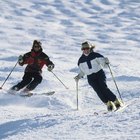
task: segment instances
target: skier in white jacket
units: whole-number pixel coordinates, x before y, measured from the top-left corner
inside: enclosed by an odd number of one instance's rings
[[[86,41],[87,42],[82,43],[82,48],[80,49],[84,52],[83,53],[79,59],[78,64],[79,70],[80,70],[79,74],[75,77],[76,82],[78,82],[85,74],[87,77],[87,79],[89,84],[95,91],[99,97],[102,101],[102,102],[106,104],[107,106],[108,111],[112,111],[121,107],[122,104],[120,100],[118,100],[114,93],[109,89],[106,83],[106,78],[105,73],[103,70],[103,68],[108,67],[106,66],[110,63],[109,62],[108,58],[107,58],[100,54],[93,51],[93,45]]]

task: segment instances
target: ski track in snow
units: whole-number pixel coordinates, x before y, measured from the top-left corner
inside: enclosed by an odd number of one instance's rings
[[[66,89],[58,80],[55,76],[48,72],[46,68],[43,69],[43,81],[34,92],[40,93],[46,91],[50,91],[54,90],[57,92],[51,96],[40,95],[27,98],[7,94],[7,90],[21,79],[24,71],[24,67],[17,66],[9,78],[4,85],[0,95],[0,139],[7,140],[71,140],[91,140],[95,139],[107,140],[118,140],[122,139],[127,140],[140,140],[140,105],[139,101],[140,83],[140,62],[140,49],[139,45],[140,39],[140,13],[140,2],[137,0],[113,0],[100,0],[96,1],[88,0],[68,0],[46,0],[42,1],[26,0],[22,1],[14,0],[4,0],[0,2],[0,38],[1,42],[0,53],[0,83],[2,84],[16,63],[18,56],[25,53],[30,50],[34,39],[40,39],[43,45],[43,49],[50,57],[55,64],[54,72],[70,89]],[[77,62],[81,54],[80,48],[81,44],[85,39],[96,45],[96,51],[101,53],[109,58],[114,76],[124,101],[125,102],[130,104],[124,111],[104,114],[106,111],[106,107],[99,99],[95,93],[87,83],[86,78],[82,79],[79,83],[79,110],[76,110],[76,89],[73,77],[78,73]],[[106,71],[108,85],[115,94],[119,97],[111,76],[109,71],[107,68]]]

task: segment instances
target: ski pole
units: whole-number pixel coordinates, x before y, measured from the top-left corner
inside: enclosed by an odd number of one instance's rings
[[[76,93],[77,105],[77,111],[79,109],[79,105],[78,94],[78,81],[76,81]]]
[[[69,89],[58,77],[53,71],[51,71],[55,77],[59,80],[66,89]]]
[[[11,71],[1,86],[0,89],[2,89],[2,88],[8,79],[15,68],[17,66],[18,62],[18,60],[15,65],[12,69]]]
[[[112,78],[114,82],[116,87],[119,94],[120,98],[122,101],[123,102],[121,95],[121,94],[118,87],[114,77],[111,69],[108,63],[108,67],[112,76]]]

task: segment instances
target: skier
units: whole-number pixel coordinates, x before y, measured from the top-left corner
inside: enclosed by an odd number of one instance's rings
[[[106,66],[110,63],[109,62],[108,58],[107,58],[100,54],[93,51],[94,46],[88,42],[87,41],[82,43],[82,48],[80,49],[84,52],[83,53],[79,59],[78,64],[79,69],[80,71],[78,75],[74,78],[78,83],[79,79],[83,78],[84,75],[87,75],[87,79],[89,84],[95,91],[104,104],[108,105],[107,106],[107,110],[109,111],[112,111],[121,107],[122,105],[121,101],[118,99],[117,98],[107,86],[106,82],[106,78],[105,73],[102,68],[103,67],[108,67]]]
[[[24,75],[22,79],[22,81],[15,85],[10,89],[13,91],[19,91],[19,90],[24,88],[23,93],[28,94],[26,95],[30,94],[30,91],[34,90],[37,86],[37,85],[41,83],[42,79],[42,74],[41,76],[43,66],[46,65],[48,67],[48,71],[52,71],[54,67],[54,65],[52,61],[50,61],[49,57],[44,53],[41,44],[41,42],[37,40],[34,40],[33,43],[31,51],[27,53],[22,56],[21,54],[19,57],[18,62],[20,66],[24,66],[22,65],[27,64],[26,69],[25,67]]]

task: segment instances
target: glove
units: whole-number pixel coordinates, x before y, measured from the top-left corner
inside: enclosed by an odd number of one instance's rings
[[[106,57],[104,58],[105,64],[109,65],[108,64],[110,63],[108,58]]]
[[[74,81],[78,82],[79,80],[80,78],[81,80],[81,76],[79,74],[73,78],[76,80]]]
[[[54,67],[53,63],[52,65],[48,65],[48,71],[52,71]]]
[[[19,64],[23,63],[23,56],[21,54],[18,59]]]

